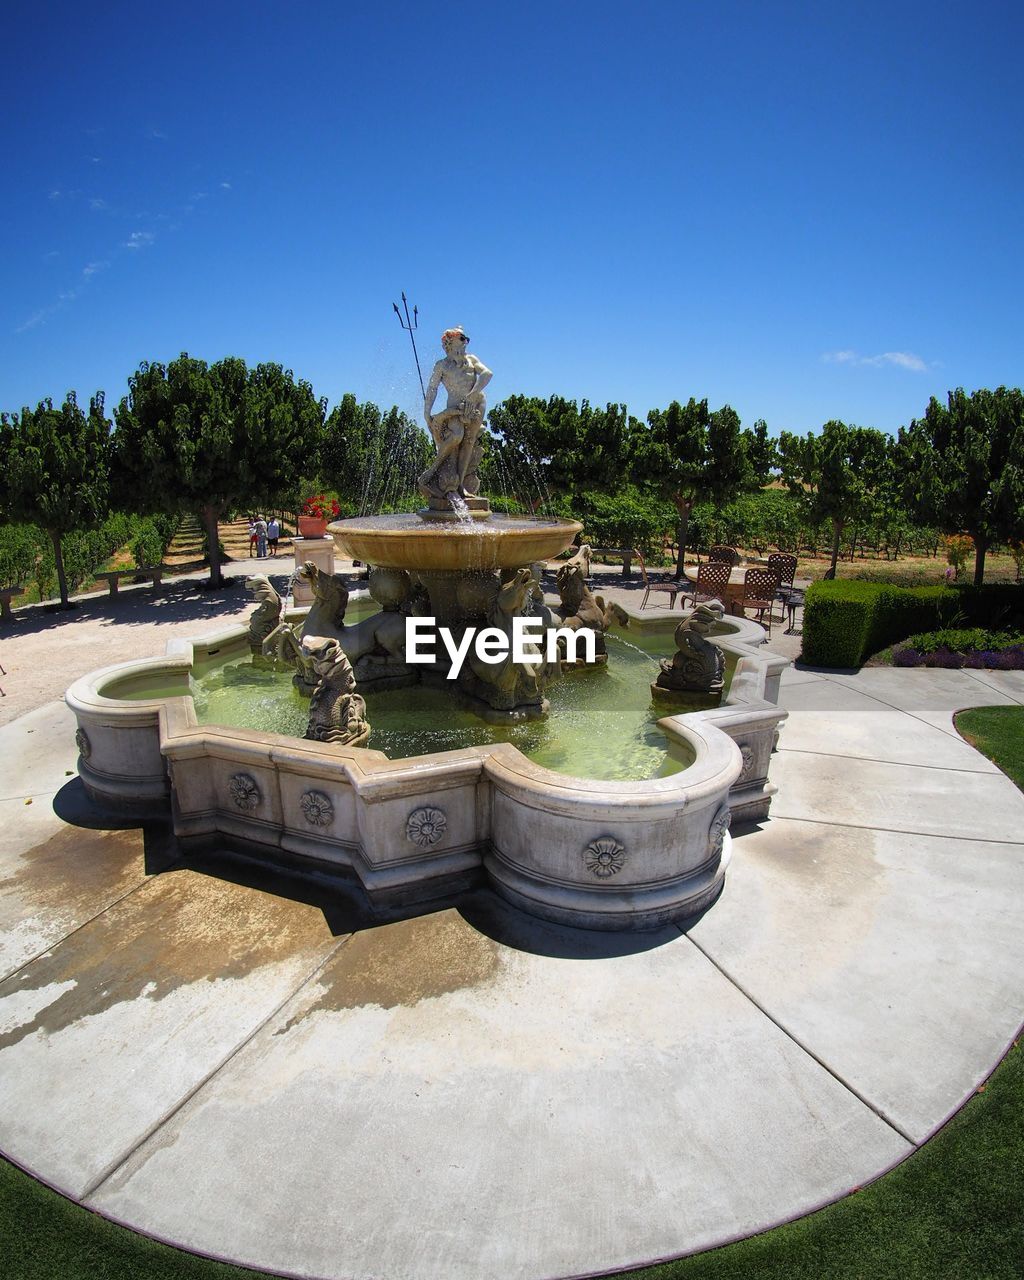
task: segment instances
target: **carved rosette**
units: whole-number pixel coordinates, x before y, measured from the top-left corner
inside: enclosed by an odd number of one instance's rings
[[[260,791],[255,779],[247,773],[239,773],[232,776],[229,783],[229,792],[234,803],[240,810],[252,810],[257,807],[261,799]]]
[[[725,835],[729,828],[731,821],[731,814],[729,806],[725,801],[716,812],[709,831],[709,855],[711,859],[721,859]]]
[[[332,822],[334,815],[334,808],[328,796],[321,791],[311,790],[303,793],[300,799],[300,806],[307,821],[311,824],[317,826],[327,826]]]
[[[80,754],[83,759],[88,760],[91,754],[91,743],[87,734],[83,728],[77,728],[75,735],[75,740]]]
[[[588,870],[600,878],[608,878],[618,873],[622,868],[626,855],[626,848],[612,837],[603,837],[594,840],[583,849],[583,856]]]
[[[752,774],[755,763],[755,757],[753,748],[748,744],[740,744],[740,749],[743,765],[738,781],[743,782]]]
[[[443,810],[429,805],[413,810],[408,817],[406,827],[407,838],[413,843],[421,847],[429,847],[439,842],[445,834],[447,827],[447,819]]]

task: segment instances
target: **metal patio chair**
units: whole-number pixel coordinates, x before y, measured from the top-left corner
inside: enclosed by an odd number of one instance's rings
[[[652,591],[665,593],[670,596],[669,608],[674,607],[677,595],[687,590],[688,584],[673,582],[652,581],[648,574],[644,558],[638,550],[634,549],[634,554],[638,562],[643,583],[645,589],[640,608],[642,610],[647,607],[649,597]]]
[[[738,564],[740,557],[737,548],[723,545],[715,545],[710,548],[708,552],[708,559],[712,562],[724,562],[734,567]]]
[[[780,622],[784,616],[789,603],[789,598],[794,589],[794,581],[797,564],[797,557],[787,553],[773,553],[768,556],[767,568],[777,570],[779,575],[779,587],[776,598],[780,601]]]
[[[742,595],[740,599],[741,611],[745,617],[748,609],[755,609],[757,622],[765,627],[768,637],[771,635],[772,612],[779,587],[779,578],[777,570],[759,567],[745,570]]]
[[[710,561],[698,567],[698,574],[692,600],[695,607],[700,602],[717,599],[725,605],[731,574],[731,565],[724,561]]]

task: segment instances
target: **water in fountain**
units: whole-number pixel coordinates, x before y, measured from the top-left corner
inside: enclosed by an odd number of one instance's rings
[[[456,492],[451,492],[448,496],[448,500],[456,519],[458,525],[472,527],[474,522],[468,506],[464,498]]]

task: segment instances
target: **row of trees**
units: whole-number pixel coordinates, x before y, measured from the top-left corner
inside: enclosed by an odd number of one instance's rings
[[[302,493],[312,492],[326,480],[354,506],[396,493],[426,466],[431,449],[425,434],[395,408],[386,414],[347,395],[327,418],[325,400],[316,398],[310,385],[274,363],[247,368],[241,359],[229,358],[210,365],[185,354],[166,365],[144,362],[130,378],[128,391],[107,419],[103,394],[93,397],[85,413],[72,392],[58,408],[49,400],[0,419],[0,453],[7,465],[0,479],[0,522],[34,524],[45,530],[51,542],[62,604],[68,604],[69,584],[62,548],[68,533],[98,527],[112,509],[140,513],[194,513],[205,531],[212,587],[222,582],[217,525],[234,511],[262,506],[298,509]],[[375,475],[380,492],[367,491]]]
[[[1024,538],[1024,401],[1020,390],[1003,388],[931,401],[923,418],[892,436],[831,420],[817,433],[770,438],[763,420],[745,430],[730,405],[711,410],[706,400],[676,401],[637,420],[624,406],[514,395],[492,408],[482,476],[485,490],[511,507],[575,510],[614,531],[616,507],[623,540],[670,508],[676,522],[677,576],[682,576],[692,513],[699,504],[723,505],[745,493],[756,493],[780,474],[809,528],[830,524],[835,565],[844,531],[850,524],[917,522],[971,535],[976,551],[975,580],[981,582],[988,548]],[[207,533],[212,586],[222,581],[216,524],[236,510],[262,506],[296,510],[304,493],[332,487],[351,512],[402,508],[434,450],[425,430],[395,407],[386,412],[346,394],[329,415],[309,384],[279,366],[227,358],[211,365],[184,354],[168,364],[142,363],[108,421],[102,394],[93,398],[86,413],[71,393],[58,409],[51,401],[0,418],[0,522],[38,524],[51,539],[62,600],[69,594],[60,543],[67,532],[99,525],[111,509],[141,513],[195,513]]]
[[[762,420],[745,430],[730,405],[711,411],[706,400],[693,400],[650,411],[645,422],[628,415],[624,405],[609,405],[604,410],[554,397],[547,400],[513,396],[491,412],[491,430],[497,434],[490,464],[495,479],[534,474],[537,489],[555,492],[584,507],[590,489],[625,494],[634,486],[639,503],[649,496],[672,505],[677,517],[677,578],[682,576],[691,513],[699,503],[723,504],[743,493],[763,488],[777,472],[798,502],[804,522],[816,528],[827,522],[832,530],[832,570],[834,574],[844,530],[852,524],[883,524],[895,531],[917,525],[970,534],[975,548],[975,582],[982,582],[986,555],[991,546],[1024,540],[1024,397],[1019,389],[950,393],[945,404],[932,398],[922,419],[914,421],[894,438],[878,430],[829,421],[820,432],[800,436],[783,431],[776,442]]]

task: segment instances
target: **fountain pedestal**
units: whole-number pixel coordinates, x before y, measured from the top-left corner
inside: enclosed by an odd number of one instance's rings
[[[334,563],[335,547],[333,538],[329,536],[310,538],[296,536],[293,540],[294,557],[296,569],[306,562],[314,562],[320,572],[330,577],[335,573]],[[295,577],[292,588],[292,597],[295,605],[307,605],[312,603],[314,596],[311,588],[305,578]]]

